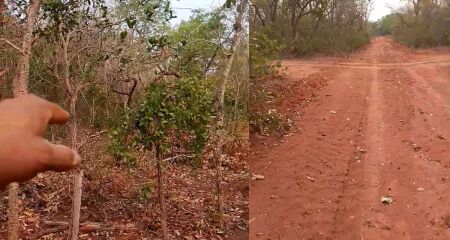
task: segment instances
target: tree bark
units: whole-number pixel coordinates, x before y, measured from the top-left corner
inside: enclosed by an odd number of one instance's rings
[[[77,140],[78,142],[77,133],[78,129],[76,108],[78,99],[78,95],[81,90],[81,87],[75,85],[71,80],[70,71],[69,48],[71,32],[66,35],[60,35],[61,49],[62,73],[59,79],[69,96],[69,112],[71,116],[71,121],[68,132],[69,134],[69,147],[73,149],[77,149]],[[71,217],[69,225],[69,232],[68,239],[73,240],[77,240],[80,228],[80,215],[81,207],[82,189],[83,171],[81,167],[79,167],[74,171],[73,182],[73,187],[72,204]]]
[[[18,211],[19,205],[18,193],[19,191],[19,184],[17,183],[12,183],[9,185],[8,192],[9,205],[8,212],[8,237],[7,235],[8,240],[18,240],[19,238],[18,234],[19,224],[18,215],[19,209]]]
[[[75,171],[74,175],[73,196],[72,213],[70,227],[70,232],[69,239],[73,240],[77,240],[78,238],[80,222],[81,201],[82,191],[82,187],[83,171],[80,167]]]
[[[168,240],[169,238],[168,234],[167,221],[167,215],[165,202],[164,189],[164,172],[162,164],[163,164],[162,159],[161,151],[158,146],[156,148],[157,168],[158,188],[159,201],[161,213],[161,227],[163,235],[163,240]]]
[[[13,81],[13,93],[15,97],[19,97],[28,93],[29,59],[31,55],[33,32],[34,26],[37,20],[39,10],[40,0],[31,0],[29,5],[27,22],[23,38],[21,51],[21,55],[17,66],[18,72],[16,76]],[[8,240],[19,240],[19,221],[18,217],[19,213],[19,201],[18,197],[19,187],[18,183],[13,183],[9,185],[8,194],[9,198],[8,221]]]
[[[239,7],[239,12],[235,22],[235,30],[236,32],[233,38],[233,44],[231,47],[231,51],[232,53],[223,73],[223,79],[220,85],[218,95],[216,102],[217,122],[217,129],[216,133],[218,138],[217,143],[215,154],[216,182],[217,206],[219,225],[222,229],[223,225],[223,211],[222,188],[222,147],[223,149],[225,135],[224,130],[224,103],[225,93],[226,87],[228,83],[230,73],[235,56],[236,52],[236,48],[240,45],[242,38],[241,34],[242,32],[242,23],[243,17],[248,5],[248,0],[242,0]]]
[[[298,25],[302,17],[303,17],[311,13],[311,8],[308,12],[307,10],[308,6],[314,1],[312,0],[300,1],[299,0],[291,2],[291,15],[290,19],[292,32],[291,41],[291,51],[296,51],[298,43],[299,43],[299,38]],[[298,15],[296,15],[298,9]]]
[[[6,9],[7,11],[6,7],[5,0],[0,0],[0,27],[3,27],[5,23]]]
[[[29,62],[31,54],[32,45],[33,39],[33,32],[34,26],[37,20],[39,10],[40,2],[39,0],[31,0],[30,3],[28,13],[28,18],[25,31],[23,37],[22,49],[21,56],[19,60],[17,70],[18,68],[18,73],[16,77],[13,82],[13,92],[16,97],[22,95],[27,94],[28,85],[29,67]]]
[[[70,226],[69,239],[74,240],[78,239],[79,228],[80,224],[81,199],[82,195],[82,187],[83,171],[81,167],[79,167],[74,171],[73,183],[73,187],[72,208]],[[77,133],[78,129],[77,122],[76,106],[77,100],[77,95],[75,94],[70,96],[69,106],[71,118],[71,123],[69,129],[69,144],[70,148],[75,149],[77,148]]]
[[[1,86],[4,80],[3,77],[8,71],[10,69],[6,68],[0,71],[0,86]],[[3,98],[2,94],[0,91],[0,102]]]

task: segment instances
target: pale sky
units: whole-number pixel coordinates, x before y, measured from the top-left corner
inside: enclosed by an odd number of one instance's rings
[[[176,24],[184,20],[188,20],[192,13],[192,10],[202,8],[200,9],[210,10],[220,6],[224,4],[225,0],[171,0],[173,9],[176,11],[177,18],[172,20],[172,24]],[[391,13],[390,8],[394,7],[395,8],[399,7],[403,1],[401,0],[374,0],[370,17],[368,18],[372,21],[375,21],[388,14]]]
[[[176,24],[182,21],[183,20],[188,20],[192,13],[192,10],[197,9],[201,9],[210,10],[223,5],[225,2],[225,0],[171,0],[172,6],[172,7],[176,13],[177,18],[173,19],[172,19],[171,23]]]
[[[399,0],[374,0],[372,8],[374,8],[373,9],[369,18],[369,20],[374,21],[375,21],[381,18],[386,15],[390,14],[391,12],[391,8],[397,8],[405,1]]]

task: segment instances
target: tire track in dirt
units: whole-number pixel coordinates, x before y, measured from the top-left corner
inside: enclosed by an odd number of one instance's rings
[[[370,69],[372,73],[369,110],[367,117],[368,121],[366,131],[367,134],[366,145],[368,149],[367,155],[363,158],[364,178],[359,180],[367,181],[367,192],[361,200],[366,206],[361,217],[360,222],[366,222],[360,228],[360,237],[366,239],[389,239],[394,238],[411,239],[411,232],[410,225],[406,219],[408,215],[408,210],[404,206],[409,206],[403,200],[403,195],[410,196],[409,192],[404,193],[402,190],[406,181],[401,175],[396,175],[400,168],[394,169],[393,164],[399,163],[404,159],[411,159],[408,151],[404,152],[401,148],[404,141],[402,137],[397,137],[395,133],[398,129],[397,122],[401,123],[409,119],[405,116],[396,116],[396,113],[404,114],[407,109],[405,105],[408,101],[403,101],[408,98],[398,91],[399,99],[396,103],[389,102],[395,100],[391,97],[387,96],[388,89],[386,89],[386,78],[394,74],[396,70],[378,69],[378,63],[386,55],[394,55],[388,41],[375,41],[371,47],[370,53],[374,67]],[[393,197],[395,203],[384,205],[380,203],[382,196],[386,196]],[[412,172],[413,164],[407,164],[402,168]],[[389,72],[386,77],[386,72]],[[396,80],[394,76],[393,81]],[[397,154],[401,152],[400,156]]]
[[[429,121],[422,121],[420,107],[427,106],[434,102],[437,109],[432,110],[441,113],[446,111],[442,108],[444,102],[435,102],[436,94],[424,91],[424,85],[419,83],[427,80],[415,77],[412,72],[417,70],[399,68],[397,69],[384,69],[379,71],[379,87],[384,103],[381,108],[384,115],[385,135],[383,141],[385,145],[386,155],[384,165],[380,167],[380,176],[382,180],[378,195],[386,194],[394,196],[394,204],[387,206],[378,205],[376,209],[384,215],[384,221],[378,220],[382,230],[375,228],[367,230],[366,239],[427,239],[449,239],[448,227],[442,226],[441,217],[433,208],[442,204],[440,210],[448,212],[448,203],[438,196],[437,188],[441,187],[446,188],[447,192],[446,196],[450,195],[449,188],[440,183],[437,176],[449,174],[448,168],[435,166],[425,159],[429,152],[434,151],[438,152],[435,156],[439,159],[447,157],[444,150],[450,149],[450,145],[443,146],[441,142],[434,141],[436,138]],[[434,115],[433,120],[442,119],[435,125],[448,129],[449,125],[448,117],[444,118]],[[382,44],[391,51],[395,49],[395,43],[383,41]],[[436,74],[429,74],[428,79],[436,78]],[[409,52],[410,60],[414,61],[414,54]],[[402,61],[394,57],[394,61]]]
[[[449,170],[450,144],[447,139],[450,135],[450,112],[448,107],[450,103],[450,97],[444,93],[449,93],[449,78],[448,71],[440,74],[437,68],[424,67],[424,68],[412,70],[408,69],[407,73],[416,86],[413,93],[415,102],[415,117],[411,127],[415,130],[411,139],[422,149],[416,154],[418,174],[417,183],[424,185],[423,188],[427,190],[422,193],[415,196],[416,206],[426,206],[427,208],[419,208],[418,211],[428,224],[424,227],[435,233],[428,234],[425,239],[450,239],[449,223],[450,215],[450,188],[448,181],[450,172]],[[443,78],[448,81],[442,83]],[[436,85],[436,81],[441,83]],[[443,227],[447,231],[442,231]]]
[[[298,124],[303,131],[284,138],[275,146],[265,147],[259,143],[252,143],[250,166],[253,173],[265,175],[266,179],[262,181],[252,181],[250,188],[250,239],[398,239],[450,239],[450,202],[449,173],[450,161],[448,157],[450,146],[447,139],[450,135],[450,97],[446,97],[443,86],[449,88],[450,80],[443,75],[450,72],[449,67],[439,63],[433,64],[415,56],[413,52],[387,39],[382,38],[375,40],[365,49],[354,55],[358,59],[364,59],[368,62],[365,67],[344,68],[340,67],[331,68],[334,72],[327,87],[320,91],[320,99],[305,108]],[[380,202],[381,195],[392,195],[395,202],[386,206]],[[407,67],[406,62],[427,62],[415,67]],[[289,74],[295,79],[295,71]]]
[[[254,237],[262,232],[263,239],[331,239],[339,210],[339,205],[348,177],[348,170],[350,162],[355,161],[355,153],[358,146],[356,140],[360,133],[360,123],[363,118],[359,115],[365,109],[361,104],[365,99],[367,89],[361,76],[368,75],[365,71],[359,70],[355,72],[347,70],[342,71],[336,70],[337,78],[333,79],[324,91],[325,98],[313,103],[305,109],[301,123],[302,133],[286,138],[285,142],[266,150],[268,154],[258,161],[270,161],[269,166],[252,166],[259,169],[257,173],[266,177],[260,190],[252,192],[250,202],[258,202],[257,208],[250,206],[254,220],[251,229]],[[277,211],[274,218],[273,211]],[[311,230],[306,233],[304,229]],[[315,180],[308,180],[308,177]]]
[[[408,68],[421,68],[425,66],[429,66],[433,67],[438,66],[446,66],[450,65],[450,58],[444,58],[440,57],[433,60],[427,61],[421,61],[402,63],[403,62],[395,63],[383,63],[377,64],[377,69],[387,69]],[[286,64],[286,66],[294,66],[298,65],[316,67],[321,67],[323,68],[328,67],[335,68],[339,67],[342,68],[359,69],[363,69],[372,68],[372,64],[361,62],[341,62],[343,63],[335,62],[303,62],[301,63],[296,63]]]
[[[359,201],[367,203],[370,207],[362,208],[361,222],[365,222],[364,226],[360,226],[360,237],[364,239],[449,239],[448,229],[445,225],[445,214],[436,212],[433,208],[442,205],[441,209],[448,213],[448,202],[449,189],[437,180],[440,176],[448,174],[448,169],[431,165],[427,156],[428,152],[435,149],[437,159],[444,157],[450,145],[443,146],[443,142],[437,144],[429,133],[433,133],[433,129],[428,122],[420,120],[420,106],[430,106],[430,102],[434,102],[437,108],[441,108],[439,112],[445,112],[444,103],[435,101],[436,95],[429,91],[424,91],[424,86],[418,84],[419,80],[425,83],[423,78],[414,77],[411,72],[415,70],[399,68],[395,69],[378,69],[376,74],[373,68],[374,76],[372,80],[369,112],[367,130],[367,138],[368,154],[362,159],[366,169],[365,178],[374,179],[373,183],[380,182],[375,190],[369,188],[359,196]],[[373,48],[382,53],[377,57],[379,61],[383,61],[384,49],[391,52],[394,48],[390,42],[383,41],[374,43]],[[392,195],[395,200],[393,204],[386,206],[379,203],[381,195]],[[441,119],[437,125],[448,129],[449,124],[448,117],[428,119],[433,120]],[[355,236],[346,238],[344,234],[338,234],[335,239],[355,239]],[[399,61],[405,60],[395,56],[389,60]],[[428,78],[433,78],[437,74],[429,74]],[[353,209],[351,213],[356,214],[357,209]],[[434,191],[440,187],[442,191]],[[358,175],[354,170],[353,174]]]

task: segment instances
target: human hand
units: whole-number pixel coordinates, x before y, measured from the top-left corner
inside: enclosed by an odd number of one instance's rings
[[[4,100],[0,102],[0,189],[4,188],[8,184],[12,182],[19,182],[31,179],[40,172],[49,171],[67,171],[79,165],[81,161],[80,156],[73,150],[65,146],[52,144],[42,137],[48,124],[65,124],[69,118],[69,114],[59,106],[33,95],[27,95],[17,98]]]

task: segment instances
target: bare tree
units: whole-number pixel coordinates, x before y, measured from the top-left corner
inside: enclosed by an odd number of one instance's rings
[[[111,90],[115,93],[126,96],[126,99],[125,104],[127,107],[131,107],[132,102],[132,98],[137,86],[138,80],[135,78],[130,78],[132,79],[128,79],[124,80],[124,83],[128,83],[132,82],[132,84],[131,88],[127,91],[123,91],[115,89],[112,85],[111,87]]]
[[[87,80],[85,76],[90,67],[98,66],[99,63],[90,63],[88,68],[86,64],[89,60],[89,53],[95,50],[102,51],[101,47],[96,45],[101,41],[98,37],[94,38],[91,30],[95,32],[96,28],[90,29],[76,26],[67,31],[62,31],[64,22],[55,27],[59,30],[55,37],[54,35],[55,51],[52,62],[46,64],[54,78],[57,79],[64,90],[67,97],[67,107],[71,116],[68,131],[68,137],[69,147],[77,150],[79,146],[78,141],[78,124],[77,105],[80,94],[90,84]],[[69,225],[69,239],[78,239],[78,235],[80,226],[80,219],[83,171],[81,167],[74,170],[73,183],[73,189],[71,219]],[[83,41],[83,37],[88,37],[90,41]],[[83,43],[83,47],[77,47]]]
[[[34,26],[37,20],[40,4],[40,0],[31,0],[28,9],[28,17],[22,43],[21,52],[17,68],[17,74],[13,81],[13,92],[15,97],[19,97],[28,93],[29,62],[31,54],[33,38],[33,32]],[[8,191],[9,199],[8,226],[9,229],[8,234],[8,240],[15,240],[19,239],[18,231],[19,227],[18,211],[19,207],[19,203],[18,196],[19,187],[18,183],[12,183],[9,187],[9,193]]]
[[[299,39],[298,30],[298,25],[302,17],[306,16],[312,12],[312,9],[310,9],[313,0],[291,0],[287,1],[287,10],[290,14],[291,34],[293,46],[295,46]]]
[[[243,23],[244,15],[247,10],[248,0],[243,0],[237,5],[238,13],[236,17],[234,26],[235,34],[232,40],[233,45],[230,47],[231,55],[227,63],[223,73],[223,77],[222,81],[219,86],[217,98],[215,107],[217,112],[217,134],[218,138],[217,143],[215,154],[216,166],[216,180],[217,202],[217,208],[219,219],[219,225],[223,228],[223,211],[222,188],[222,150],[224,143],[225,138],[224,127],[224,107],[225,93],[227,85],[229,81],[231,68],[236,54],[236,48],[241,45],[243,28]]]
[[[65,35],[60,33],[59,41],[60,45],[59,52],[59,62],[62,66],[60,74],[56,68],[55,73],[65,90],[68,96],[68,106],[71,117],[70,125],[68,130],[69,136],[69,147],[73,149],[77,148],[78,135],[77,137],[78,129],[77,122],[78,118],[76,109],[79,95],[80,93],[87,85],[83,78],[78,78],[71,76],[70,69],[72,62],[77,57],[69,57],[69,49],[73,35],[77,30],[69,31],[69,32]],[[74,171],[73,184],[72,208],[70,224],[69,239],[76,240],[78,237],[80,222],[82,187],[83,171],[81,167],[79,167]],[[83,54],[83,52],[77,52],[75,55]]]

